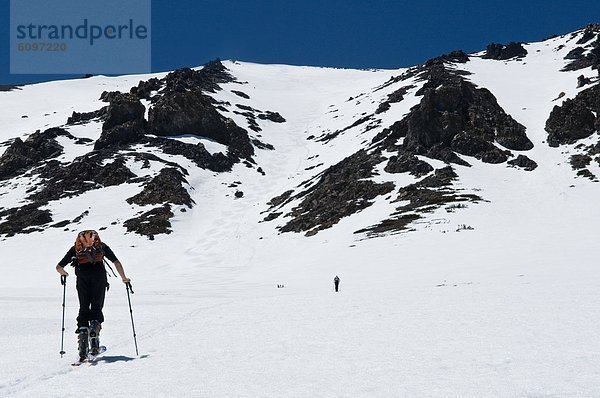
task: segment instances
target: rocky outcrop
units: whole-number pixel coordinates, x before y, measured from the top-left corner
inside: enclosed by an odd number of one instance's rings
[[[117,92],[113,92],[102,96],[111,103],[105,109],[101,136],[95,143],[94,149],[98,150],[110,147],[114,148],[138,142],[143,138],[146,131],[146,123],[144,118],[145,112],[145,108],[141,103],[138,98],[131,94]]]
[[[150,240],[154,240],[155,235],[162,234],[168,234],[172,233],[170,220],[174,215],[169,204],[155,208],[149,211],[143,213],[139,216],[125,221],[123,225],[127,230],[129,232],[133,232],[142,235],[147,236]]]
[[[238,162],[237,158],[231,154],[225,155],[219,152],[211,155],[205,148],[202,143],[194,144],[186,143],[173,139],[159,137],[157,138],[146,138],[145,142],[153,146],[160,148],[165,154],[174,155],[181,155],[195,163],[200,168],[206,169],[217,172],[221,172],[230,171],[233,165]]]
[[[374,114],[379,114],[385,112],[390,109],[392,103],[396,103],[401,102],[404,98],[408,91],[415,87],[412,85],[407,85],[409,86],[404,86],[396,90],[387,96],[387,99],[381,103],[376,110]]]
[[[450,165],[441,169],[435,170],[435,172],[416,183],[400,188],[397,197],[394,201],[405,203],[396,208],[395,212],[388,218],[377,224],[357,231],[354,233],[363,233],[369,236],[376,236],[383,233],[398,232],[409,229],[409,224],[423,217],[422,214],[431,212],[445,205],[452,203],[476,202],[481,200],[479,196],[468,194],[459,194],[452,187],[452,183],[458,176]]]
[[[568,53],[565,57],[566,60],[570,60],[572,61],[563,68],[564,71],[573,71],[591,67],[595,69],[598,69],[600,65],[600,29],[598,24],[592,24],[587,26],[581,38],[577,42],[580,46],[575,48]]]
[[[162,87],[162,81],[156,78],[152,78],[146,81],[140,81],[137,86],[130,88],[130,94],[140,99],[151,100],[152,92],[157,91]]]
[[[206,137],[228,146],[231,153],[237,157],[249,159],[254,154],[254,150],[246,131],[237,125],[230,119],[223,117],[214,106],[214,100],[200,91],[188,91],[187,87],[203,86],[203,82],[196,82],[198,72],[190,70],[187,72],[174,72],[177,77],[167,78],[167,86],[149,111],[148,128],[150,133],[161,136],[172,136],[189,134]],[[188,80],[183,78],[188,76]]]
[[[88,123],[93,120],[100,120],[104,118],[106,113],[106,106],[96,111],[79,113],[75,111],[72,114],[67,120],[67,125],[71,125],[82,124]]]
[[[52,222],[51,214],[49,210],[41,210],[37,204],[30,204],[20,207],[7,210],[0,212],[0,218],[6,217],[5,221],[0,224],[0,235],[14,236],[15,234],[26,233],[42,230],[38,227]]]
[[[459,159],[449,154],[447,150],[455,151],[460,154],[474,157],[488,163],[500,163],[507,160],[509,154],[495,145],[496,142],[506,148],[514,150],[529,150],[534,146],[525,133],[525,128],[505,113],[491,93],[486,89],[477,87],[460,76],[450,72],[440,63],[430,66],[423,76],[428,80],[418,93],[423,96],[421,103],[411,109],[406,117],[375,137],[373,143],[392,150],[398,147],[399,140],[403,138],[402,148],[408,152],[439,159],[441,155],[446,160],[465,163]]]
[[[577,42],[577,44],[584,44],[588,42],[597,36],[600,31],[600,24],[588,24],[585,29],[582,36]]]
[[[129,204],[134,203],[141,206],[145,205],[164,204],[168,203],[178,205],[185,205],[191,209],[193,202],[188,192],[183,186],[187,182],[182,172],[174,168],[166,168],[161,170],[157,176],[145,184],[143,191],[127,200]]]
[[[481,57],[485,59],[503,60],[507,60],[513,58],[517,58],[526,56],[527,52],[521,43],[512,42],[507,45],[492,43],[487,46],[486,53]]]
[[[587,138],[596,131],[600,130],[600,85],[596,85],[581,92],[574,98],[565,100],[561,106],[555,106],[552,111],[546,123],[545,129],[548,133],[548,144],[553,147],[565,144],[571,144],[580,139]]]
[[[372,200],[376,197],[391,192],[394,188],[394,184],[389,182],[381,184],[366,180],[374,175],[373,167],[382,161],[382,158],[368,155],[366,151],[361,150],[323,172],[317,183],[294,198],[303,198],[300,204],[285,216],[291,216],[292,220],[279,229],[283,232],[293,231],[298,232],[306,232],[307,236],[314,235],[320,230],[328,228],[337,223],[342,218],[355,213],[372,205]]]
[[[7,179],[14,177],[26,170],[38,165],[41,161],[53,158],[59,156],[63,151],[63,147],[54,139],[60,136],[65,136],[74,139],[74,137],[64,129],[56,128],[52,128],[41,132],[38,131],[32,134],[24,141],[17,137],[13,142],[0,157],[0,180]]]
[[[136,177],[125,165],[123,157],[115,157],[111,163],[103,165],[104,157],[101,153],[93,152],[76,159],[67,165],[62,165],[55,161],[48,162],[42,169],[40,175],[44,182],[42,188],[28,197],[32,201],[44,203],[53,200],[69,197],[77,196],[88,191],[105,187],[123,184],[129,180]]]
[[[464,51],[460,50],[456,50],[451,52],[429,60],[426,62],[425,66],[430,66],[436,64],[440,62],[461,63],[465,63],[469,61],[469,57]]]
[[[433,167],[426,162],[421,160],[412,154],[402,150],[396,155],[390,157],[384,169],[387,173],[405,173],[407,172],[415,176],[420,177],[426,175],[432,171],[433,171]]]
[[[525,170],[526,171],[531,171],[537,168],[538,166],[536,162],[524,155],[518,155],[516,158],[511,160],[507,162],[509,165],[521,168]]]

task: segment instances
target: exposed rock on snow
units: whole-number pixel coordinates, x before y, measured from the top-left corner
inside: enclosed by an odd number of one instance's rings
[[[24,141],[17,137],[0,158],[0,180],[11,178],[26,170],[39,164],[41,161],[59,156],[63,151],[63,147],[54,139],[59,136],[65,136],[74,139],[66,130],[58,128],[53,128],[40,132],[36,132],[31,135]]]
[[[170,220],[174,215],[169,204],[166,205],[152,209],[152,210],[145,212],[139,216],[125,221],[123,224],[126,228],[128,232],[134,232],[138,234],[148,236],[149,239],[153,240],[155,235],[162,234],[168,234],[172,233]]]
[[[597,70],[600,64],[600,25],[596,24],[592,24],[587,26],[581,38],[577,42],[580,46],[573,49],[565,56],[565,59],[573,61],[563,68],[564,71],[573,71],[591,67]]]
[[[497,142],[508,149],[519,150],[529,150],[534,146],[525,133],[525,128],[505,113],[489,90],[477,87],[460,76],[448,71],[441,62],[432,64],[423,74],[427,81],[418,93],[423,96],[420,104],[412,108],[409,115],[375,137],[374,143],[393,149],[400,138],[405,138],[401,147],[410,152],[460,164],[465,163],[450,155],[443,149],[449,149],[468,156],[472,156],[488,163],[500,163],[507,160],[507,153],[493,144]]]
[[[180,170],[173,168],[163,168],[160,173],[145,185],[143,191],[127,200],[128,203],[134,203],[142,206],[150,204],[162,204],[169,203],[179,205],[186,205],[191,209],[193,202],[188,192],[182,185],[188,183]]]
[[[162,86],[162,82],[157,78],[152,78],[146,81],[140,81],[137,86],[131,88],[129,93],[141,99],[151,100],[151,93],[154,91],[158,91]]]
[[[427,213],[445,205],[451,203],[470,201],[478,201],[483,200],[479,197],[471,194],[461,194],[452,188],[452,183],[458,176],[450,166],[436,170],[432,175],[428,176],[416,183],[400,188],[395,202],[408,201],[409,203],[398,207],[391,217],[373,226],[356,231],[355,233],[365,233],[370,236],[375,236],[379,234],[391,232],[399,232],[409,229],[409,224],[423,217],[420,213]]]
[[[49,210],[40,210],[37,204],[30,204],[18,208],[14,208],[0,212],[0,217],[6,217],[5,221],[0,224],[0,235],[5,235],[10,236],[21,233],[28,233],[42,230],[34,227],[47,224],[53,221]]]
[[[538,167],[537,163],[531,159],[524,155],[518,155],[517,158],[508,161],[507,163],[510,165],[514,166],[519,167],[527,171],[531,171]]]
[[[596,85],[581,92],[575,98],[565,100],[561,106],[555,106],[552,111],[546,123],[545,129],[548,133],[548,144],[553,147],[565,144],[571,144],[582,138],[587,138],[600,128],[600,85]]]
[[[381,184],[366,179],[374,175],[373,167],[384,160],[380,157],[368,155],[366,151],[361,150],[324,171],[320,179],[314,186],[299,194],[294,198],[304,198],[300,204],[294,208],[289,215],[293,219],[279,229],[283,232],[307,232],[308,236],[313,235],[320,230],[328,228],[337,223],[340,219],[370,206],[375,197],[391,192],[394,188],[394,184],[390,182]],[[277,201],[282,198],[273,198],[270,203]]]
[[[165,87],[149,112],[148,121],[149,132],[160,136],[172,136],[189,134],[206,137],[228,146],[231,153],[241,158],[249,159],[255,153],[247,133],[244,129],[238,126],[230,119],[223,117],[215,107],[215,100],[199,91],[203,87],[218,87],[213,80],[205,81],[205,74],[188,69],[174,72],[166,77],[166,87]]]
[[[390,109],[392,103],[397,103],[403,100],[408,91],[414,87],[413,85],[409,85],[400,88],[388,95],[387,99],[380,104],[374,114],[379,114],[385,112]]]
[[[125,165],[123,157],[117,157],[111,162],[105,165],[102,164],[105,158],[104,154],[96,152],[92,152],[76,159],[71,163],[63,166],[56,161],[52,161],[42,168],[40,176],[43,180],[43,187],[38,191],[32,194],[28,199],[38,202],[46,202],[66,197],[70,197],[79,195],[90,190],[123,184],[129,180],[136,177]]]
[[[407,172],[418,177],[424,176],[433,171],[433,167],[426,162],[419,159],[416,156],[404,151],[400,150],[397,156],[391,156],[384,170],[389,173],[405,173]]]
[[[526,50],[521,43],[512,42],[507,45],[492,43],[487,46],[485,55],[481,57],[485,59],[504,60],[519,57],[523,57],[527,55],[527,51]]]

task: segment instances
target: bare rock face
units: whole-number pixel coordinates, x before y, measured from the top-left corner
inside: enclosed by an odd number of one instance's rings
[[[449,149],[461,154],[474,157],[488,163],[500,163],[508,160],[505,151],[495,146],[494,141],[511,150],[529,150],[534,146],[525,133],[525,128],[505,113],[491,93],[486,89],[478,88],[460,76],[447,71],[442,63],[431,65],[425,75],[428,81],[418,93],[424,95],[419,105],[412,108],[409,115],[375,138],[374,143],[381,141],[385,148],[394,147],[400,138],[404,138],[402,148],[409,152],[432,157],[443,154],[447,160],[452,160],[444,149]]]
[[[154,105],[148,115],[148,129],[150,133],[161,136],[172,136],[189,134],[206,137],[228,146],[231,153],[240,158],[250,159],[255,152],[246,131],[237,125],[230,119],[224,117],[217,111],[214,99],[202,93],[202,90],[218,90],[218,82],[231,81],[232,77],[217,65],[213,65],[199,71],[188,69],[181,69],[171,73],[165,79],[165,87],[155,99]]]
[[[94,149],[98,150],[110,147],[117,147],[133,143],[138,142],[142,139],[146,131],[146,123],[144,118],[145,112],[145,108],[138,98],[131,94],[126,94],[117,92],[103,94],[103,98],[111,103],[105,108],[104,115],[104,122],[102,128],[102,134],[95,144]]]
[[[134,232],[138,234],[147,236],[151,240],[153,240],[155,235],[162,234],[168,234],[172,233],[170,219],[174,216],[170,206],[167,204],[163,206],[155,208],[129,220],[125,221],[123,225],[125,226],[128,232]]]
[[[486,49],[486,54],[482,58],[488,59],[501,60],[507,60],[513,58],[526,56],[527,52],[521,43],[512,42],[507,45],[500,44],[494,43],[489,44]]]
[[[306,235],[313,235],[320,230],[328,228],[337,223],[341,218],[348,216],[372,205],[372,201],[375,197],[388,193],[394,189],[394,183],[387,183],[379,184],[366,179],[374,175],[373,166],[379,163],[384,159],[368,155],[366,151],[361,150],[323,172],[321,179],[315,185],[299,195],[305,199],[287,215],[294,218],[281,228],[282,232],[292,231],[297,232],[308,231]]]
[[[524,155],[518,155],[517,158],[511,160],[507,162],[510,165],[518,167],[523,169],[526,171],[531,171],[537,168],[538,166],[536,162]]]
[[[188,192],[182,185],[187,182],[182,172],[174,168],[165,168],[160,171],[160,173],[145,185],[143,191],[127,200],[130,204],[134,203],[142,206],[150,204],[162,204],[169,203],[179,205],[186,205],[191,209],[193,202]]]
[[[591,67],[597,70],[600,66],[600,25],[596,24],[591,24],[586,27],[583,35],[576,43],[580,45],[569,52],[565,57],[566,60],[572,60],[563,70],[566,71],[573,71]]]
[[[159,137],[160,138],[148,138],[144,141],[161,148],[164,153],[171,155],[180,155],[185,157],[195,163],[198,167],[217,172],[221,172],[230,171],[232,167],[239,160],[232,154],[225,155],[219,152],[211,155],[201,143],[195,144],[186,143],[176,140]]]
[[[74,161],[64,166],[55,161],[51,161],[42,169],[40,176],[44,181],[42,189],[29,196],[28,199],[38,202],[46,202],[66,197],[76,196],[91,190],[105,187],[119,185],[126,182],[130,179],[136,177],[126,166],[123,158],[117,157],[110,163],[103,165],[104,158],[101,153],[95,153],[93,152],[78,158]]]
[[[0,158],[0,180],[11,178],[16,176],[21,172],[39,164],[41,161],[53,158],[59,156],[63,151],[63,147],[54,139],[59,136],[65,136],[73,138],[66,130],[58,128],[53,128],[40,132],[36,132],[23,141],[17,137],[12,144],[7,149]]]
[[[147,81],[140,81],[137,86],[131,88],[129,93],[141,99],[151,100],[151,95],[153,91],[157,91],[163,86],[160,80],[156,78],[152,78]]]
[[[41,210],[37,204],[30,204],[22,207],[10,209],[0,212],[0,217],[8,216],[4,222],[0,224],[0,235],[12,236],[21,233],[27,233],[39,230],[37,227],[52,222],[52,218],[49,210]]]
[[[383,171],[390,173],[405,173],[407,172],[418,177],[423,176],[433,171],[433,167],[426,162],[419,159],[416,156],[404,151],[400,151],[397,156],[391,156]]]
[[[548,144],[553,147],[565,144],[571,144],[582,138],[587,138],[600,128],[600,85],[596,85],[579,93],[575,98],[565,100],[561,106],[555,106],[552,111],[546,123],[545,129],[548,133]]]

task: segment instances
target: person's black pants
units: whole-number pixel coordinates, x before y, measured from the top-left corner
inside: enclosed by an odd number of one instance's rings
[[[76,273],[77,277],[76,286],[78,294],[79,304],[79,313],[77,319],[77,327],[89,327],[89,321],[96,320],[102,323],[104,319],[102,311],[104,303],[107,281],[105,269],[102,265],[84,265],[76,267]]]
[[[335,291],[338,292],[339,288],[339,282],[334,282],[335,287]]]

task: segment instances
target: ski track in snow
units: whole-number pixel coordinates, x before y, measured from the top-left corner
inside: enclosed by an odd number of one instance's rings
[[[560,72],[571,41],[568,36],[526,45],[529,55],[520,61],[473,60],[455,67],[472,72],[467,79],[492,91],[502,107],[526,128],[535,148],[524,153],[540,164],[533,173],[467,159],[474,167],[455,167],[460,177],[455,186],[486,200],[449,213],[440,208],[412,225],[415,231],[368,239],[352,232],[386,218],[397,204],[380,196],[372,206],[309,239],[299,234],[279,234],[275,228],[287,219],[263,222],[268,200],[312,178],[355,151],[419,103],[415,93],[422,83],[413,78],[374,92],[375,88],[405,71],[363,71],[225,62],[241,84],[229,83],[212,96],[219,100],[280,113],[287,121],[281,124],[258,120],[262,131],[250,135],[274,146],[276,151],[258,150],[255,159],[267,176],[240,164],[222,175],[195,168],[184,158],[152,152],[189,169],[189,188],[196,205],[184,214],[174,205],[173,233],[152,240],[126,233],[120,223],[144,208],[123,203],[141,189],[135,183],[88,192],[80,197],[49,203],[55,221],[75,218],[86,210],[90,212],[78,225],[0,240],[3,276],[0,282],[0,344],[4,349],[0,367],[0,397],[39,397],[103,396],[186,397],[414,397],[600,397],[600,343],[597,338],[599,272],[596,262],[599,184],[576,177],[567,160],[576,145],[552,149],[545,144],[544,122],[562,90],[568,99],[577,95],[576,77],[583,72]],[[140,356],[136,358],[125,289],[119,280],[109,279],[101,343],[109,348],[94,366],[70,367],[76,353],[75,324],[77,301],[73,275],[68,278],[64,359],[59,357],[62,290],[54,266],[68,248],[77,229],[107,227],[101,234],[123,263],[137,293],[131,296]],[[102,90],[127,90],[140,80],[161,74],[43,83],[0,95],[0,142],[64,123],[72,111],[92,111],[103,105],[98,99]],[[381,116],[381,126],[363,134],[363,125],[348,130],[326,144],[308,139],[348,127],[365,112],[370,115],[392,91],[410,84],[417,86]],[[27,177],[0,194],[0,207],[20,201],[26,189]],[[77,137],[98,138],[99,123],[67,127]],[[68,161],[86,152],[86,147],[61,139],[66,152],[59,160]],[[414,182],[410,176],[385,173],[381,164],[376,181]],[[127,164],[135,173],[158,173],[158,164],[144,171],[132,161]],[[340,293],[332,293],[332,278],[341,277]],[[239,126],[246,127],[245,117],[228,113]],[[231,90],[244,91],[250,100],[234,95]],[[207,143],[213,153],[222,149],[218,144]],[[243,198],[234,198],[235,189],[245,192]],[[474,227],[457,233],[460,224]],[[237,188],[227,187],[234,181],[242,182]],[[427,159],[438,168],[444,164]]]

